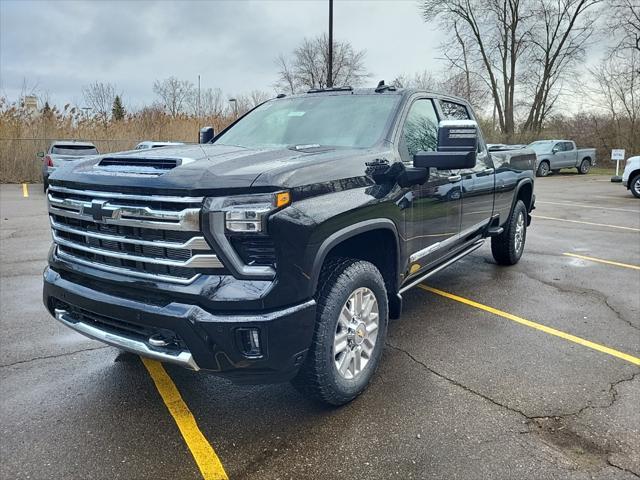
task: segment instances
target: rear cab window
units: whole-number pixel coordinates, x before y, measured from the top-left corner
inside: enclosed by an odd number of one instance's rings
[[[98,154],[98,150],[95,146],[87,145],[61,144],[57,144],[52,147],[50,153],[60,155],[82,156],[89,155],[93,155]]]

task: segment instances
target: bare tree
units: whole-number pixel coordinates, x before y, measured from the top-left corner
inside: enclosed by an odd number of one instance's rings
[[[222,116],[225,108],[225,102],[222,90],[218,88],[207,88],[198,93],[198,91],[195,87],[189,89],[188,94],[184,101],[184,110],[193,116],[212,117],[216,118]]]
[[[87,85],[82,88],[82,96],[86,106],[91,108],[93,115],[105,123],[109,120],[113,104],[117,95],[116,92],[116,87],[110,83],[95,82],[91,84]]]
[[[514,115],[516,74],[519,59],[527,49],[526,37],[527,33],[525,22],[531,16],[523,0],[453,0],[445,2],[438,0],[425,0],[421,7],[423,18],[427,21],[439,19],[448,31],[456,31],[456,42],[449,42],[443,46],[448,57],[458,65],[460,61],[459,45],[465,45],[462,61],[467,63],[466,70],[469,71],[471,62],[476,63],[481,70],[493,99],[501,131],[510,137],[515,131]]]
[[[618,44],[613,47],[616,49],[630,49],[640,51],[640,4],[633,0],[610,0],[608,10],[611,14],[608,24],[608,28],[612,31],[617,32],[620,39]]]
[[[301,90],[327,87],[329,56],[329,43],[327,35],[323,35],[313,38],[305,38],[300,46],[293,51],[290,58],[286,58],[281,54],[275,59],[279,69],[276,87],[280,88],[292,93]],[[336,86],[350,85],[355,86],[361,85],[368,76],[364,64],[365,50],[356,51],[349,42],[345,41],[333,41],[332,84]]]
[[[173,117],[175,117],[184,112],[189,103],[189,99],[193,97],[194,86],[189,80],[180,80],[173,76],[161,81],[155,80],[153,87],[153,91],[159,98],[167,112]]]
[[[532,96],[532,100],[527,117],[523,125],[523,130],[537,132],[541,131],[544,121],[555,104],[560,92],[563,80],[573,75],[575,66],[583,58],[586,44],[594,31],[595,16],[588,14],[600,0],[539,0],[533,11],[536,18],[541,19],[529,31],[528,41],[531,46],[530,57],[531,70],[527,80]]]

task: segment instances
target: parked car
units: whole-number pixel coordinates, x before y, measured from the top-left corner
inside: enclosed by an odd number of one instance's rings
[[[46,153],[44,152],[38,152],[38,157],[43,158],[42,170],[43,184],[44,191],[47,192],[49,176],[59,167],[64,163],[73,160],[77,160],[81,157],[89,155],[97,155],[99,153],[94,143],[71,140],[58,140],[51,143]]]
[[[534,202],[534,152],[528,149],[489,153],[469,104],[463,99],[382,85],[374,89],[337,88],[277,98],[262,104],[214,137],[212,127],[200,131],[201,144],[167,147],[161,151],[112,153],[55,173],[50,179],[49,208],[54,243],[44,275],[44,303],[51,314],[69,328],[124,350],[196,370],[206,370],[241,383],[266,383],[290,380],[303,393],[333,405],[348,403],[366,388],[383,355],[388,319],[401,316],[403,293],[472,252],[490,238],[492,255],[498,264],[513,265],[522,257]],[[155,159],[163,159],[163,170],[156,169]]]
[[[627,159],[625,167],[622,178],[622,183],[626,188],[630,190],[635,197],[640,198],[640,156],[635,156]]]
[[[135,150],[142,150],[170,146],[185,145],[181,142],[171,142],[151,141],[143,141],[138,144],[135,148]]]
[[[574,141],[564,140],[540,140],[529,144],[528,147],[534,150],[537,155],[536,175],[539,177],[546,177],[550,172],[557,173],[563,168],[576,168],[579,174],[587,174],[596,161],[596,150],[592,148],[577,149]]]

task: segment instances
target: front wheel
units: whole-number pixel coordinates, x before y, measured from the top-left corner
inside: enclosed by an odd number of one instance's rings
[[[629,184],[629,188],[634,196],[637,198],[640,198],[640,172],[630,179]]]
[[[550,170],[550,166],[549,162],[545,160],[545,161],[540,162],[540,163],[536,172],[536,176],[539,177],[545,177],[549,175]]]
[[[527,223],[527,211],[525,205],[522,200],[517,200],[509,219],[502,233],[496,237],[492,237],[491,248],[493,256],[497,263],[501,265],[513,265],[517,263],[521,257],[523,252],[526,239]]]
[[[578,168],[578,173],[581,174],[588,174],[590,170],[591,166],[591,164],[590,160],[586,159],[584,159]]]
[[[383,277],[373,264],[360,260],[340,258],[329,260],[323,267],[317,295],[317,317],[312,343],[304,363],[292,384],[305,395],[332,405],[342,405],[352,400],[365,390],[379,363],[384,346],[388,319],[388,307],[387,294]]]

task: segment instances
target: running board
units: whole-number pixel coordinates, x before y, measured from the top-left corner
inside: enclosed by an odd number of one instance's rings
[[[419,278],[413,281],[409,284],[401,288],[399,291],[400,295],[428,278],[444,269],[482,246],[484,242],[484,238],[471,245],[469,248],[468,248],[427,273]]]

